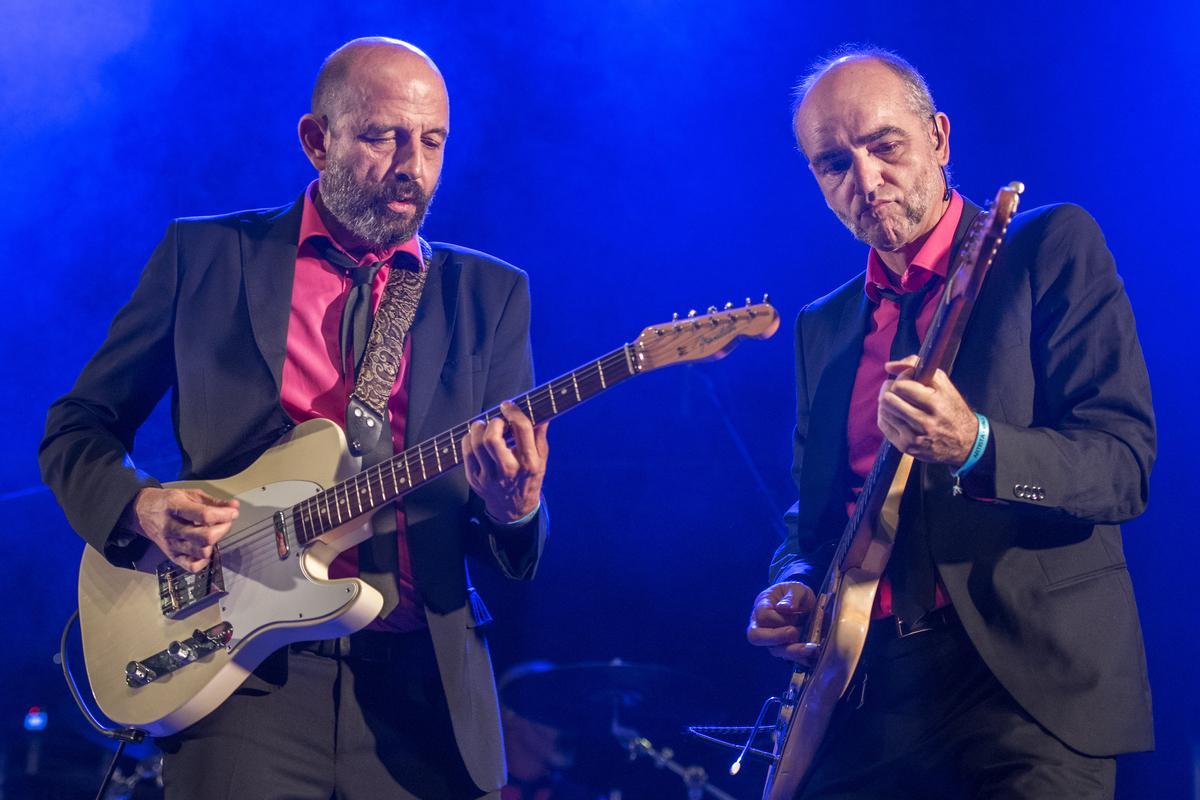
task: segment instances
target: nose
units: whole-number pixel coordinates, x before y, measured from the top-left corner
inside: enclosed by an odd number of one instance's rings
[[[398,143],[393,157],[392,172],[397,179],[407,179],[418,182],[423,176],[425,168],[425,153],[416,137],[409,136],[403,143]]]
[[[868,201],[872,200],[874,192],[882,185],[883,181],[880,169],[868,155],[855,155],[852,171],[857,191]]]

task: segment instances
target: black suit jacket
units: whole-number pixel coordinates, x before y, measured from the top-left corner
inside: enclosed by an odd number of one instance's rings
[[[1099,756],[1153,747],[1150,701],[1142,638],[1118,525],[1144,510],[1155,449],[1155,431],[1148,379],[1129,303],[1099,228],[1085,210],[1063,204],[1032,210],[1015,217],[966,329],[951,378],[970,406],[990,419],[995,462],[964,479],[965,496],[953,495],[954,479],[946,465],[918,464],[905,491],[901,525],[925,525],[938,572],[974,646],[1000,681],[1035,719],[1073,749]],[[845,505],[854,482],[847,464],[847,409],[871,309],[860,276],[803,309],[796,324],[798,402],[794,470],[800,500],[788,514],[788,534],[772,565],[772,580],[799,578],[818,588],[846,523]],[[978,209],[968,204],[954,240],[956,249]]]
[[[115,529],[120,513],[142,487],[160,485],[131,462],[134,433],[167,390],[172,391],[171,411],[182,458],[181,479],[222,477],[242,470],[294,425],[279,401],[302,203],[286,207],[174,221],[152,256],[131,299],[115,317],[104,343],[85,367],[72,390],[51,407],[40,452],[42,472],[76,532],[116,563],[129,563],[142,543]],[[475,782],[484,790],[503,784],[504,772],[494,684],[479,626],[488,621],[487,611],[470,585],[463,558],[469,553],[491,563],[511,578],[528,579],[534,573],[547,530],[546,512],[516,532],[491,525],[460,470],[412,493],[404,499],[414,577],[425,603],[461,752]],[[534,380],[529,341],[529,295],[525,273],[480,252],[437,243],[411,334],[413,344],[406,439],[420,442],[528,389]]]

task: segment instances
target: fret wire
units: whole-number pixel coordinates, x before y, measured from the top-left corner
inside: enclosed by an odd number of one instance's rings
[[[407,480],[407,484],[410,489],[412,488],[412,480],[409,462],[408,457],[408,452],[406,451],[402,456],[404,464]]]
[[[325,503],[325,517],[324,521],[323,532],[333,528],[333,518],[329,506],[329,493],[327,490],[321,493]]]
[[[551,406],[552,413],[556,415],[558,414],[557,405],[555,399],[555,394],[553,382],[548,385],[548,395]]]
[[[437,444],[436,436],[433,441],[433,450],[437,467],[437,473],[440,473],[442,470],[440,455],[440,451]]]
[[[576,372],[572,370],[571,375],[572,382],[577,403],[582,402],[582,398],[580,396],[578,382]]]
[[[428,478],[425,467],[423,455],[421,451],[420,447],[418,447],[417,452],[418,457],[422,475],[422,480],[424,481],[428,480]]]
[[[527,393],[524,398],[526,402],[526,407],[530,420],[536,425],[536,421],[532,406],[531,397],[531,393]]]

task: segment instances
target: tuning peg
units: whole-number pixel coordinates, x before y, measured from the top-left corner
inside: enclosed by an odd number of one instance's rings
[[[688,318],[691,319],[697,316],[697,312],[695,309],[691,309],[688,313]]]
[[[679,317],[678,311],[672,314],[672,322],[674,322],[678,321]]]
[[[769,295],[766,293],[764,293],[762,302],[765,304],[769,302]]]
[[[709,314],[714,314],[718,311],[717,310],[716,306],[709,306],[707,310],[708,315]]]
[[[727,302],[724,306],[724,310],[729,310],[733,308],[733,304],[730,300],[730,302]]]

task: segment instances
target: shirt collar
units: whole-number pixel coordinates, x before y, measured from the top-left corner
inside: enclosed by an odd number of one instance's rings
[[[341,244],[327,228],[316,206],[316,198],[319,182],[314,179],[305,192],[304,196],[298,244],[302,255],[309,255],[320,258],[313,248],[304,246],[308,240],[315,237],[323,237],[328,239],[348,257],[352,258]],[[398,252],[404,252],[416,258],[416,264],[424,265],[421,249],[417,235],[380,254],[368,253],[356,262],[362,267],[378,262],[387,262]]]
[[[884,263],[874,248],[869,251],[865,287],[866,294],[873,303],[878,303],[881,297],[880,289],[903,294],[919,290],[936,276],[944,279],[947,275],[953,239],[963,212],[964,204],[963,197],[953,190],[948,208],[910,263],[904,274],[898,279]]]

